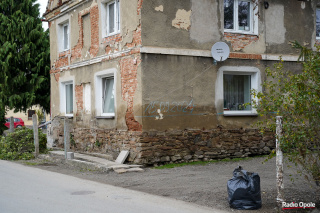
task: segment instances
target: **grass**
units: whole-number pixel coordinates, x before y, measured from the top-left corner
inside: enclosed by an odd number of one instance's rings
[[[35,162],[25,162],[23,163],[29,166],[34,166],[39,164],[41,163]]]
[[[206,165],[210,163],[228,162],[237,162],[251,159],[259,157],[267,157],[267,155],[264,155],[260,156],[249,157],[241,158],[234,158],[230,159],[230,158],[216,160],[204,161],[187,162],[181,163],[171,163],[156,167],[153,168],[155,169],[169,169],[177,167],[189,166],[196,165],[202,165],[202,166]]]

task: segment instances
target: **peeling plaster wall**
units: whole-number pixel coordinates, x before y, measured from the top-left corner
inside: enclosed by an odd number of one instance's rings
[[[312,43],[315,43],[315,17],[311,14],[315,14],[315,5],[318,1],[308,1],[304,2],[287,0],[282,1],[272,0],[268,1],[270,5],[268,9],[264,8],[263,2],[259,3],[257,16],[258,27],[257,34],[224,33],[223,14],[224,14],[223,1],[201,0],[177,0],[173,1],[167,0],[144,1],[142,11],[142,41],[143,46],[149,46],[173,48],[196,49],[210,50],[214,43],[220,41],[224,41],[228,43],[231,51],[236,52],[262,54],[266,53],[271,54],[297,54],[288,43],[295,40],[310,47]]]
[[[142,70],[143,105],[142,122],[144,131],[151,131],[155,130],[160,131],[183,129],[211,129],[220,126],[227,129],[252,128],[252,124],[257,121],[257,117],[251,117],[247,116],[243,117],[227,117],[223,116],[223,108],[216,108],[216,83],[218,70],[223,66],[250,67],[259,68],[261,75],[261,83],[266,77],[264,71],[266,67],[272,67],[275,61],[263,61],[255,59],[248,60],[238,59],[229,59],[214,66],[211,58],[183,56],[148,54],[142,54]],[[297,71],[301,70],[301,66],[294,62],[285,62],[285,68],[293,71]]]
[[[131,130],[136,131],[141,130],[141,119],[136,117],[141,111],[141,84],[140,51],[138,47],[141,43],[141,12],[142,0],[120,0],[121,20],[121,28],[120,33],[112,36],[102,37],[102,26],[101,13],[104,8],[103,3],[99,0],[90,0],[88,1],[66,1],[61,7],[51,7],[52,11],[45,14],[50,21],[51,68],[51,109],[52,117],[65,115],[60,112],[60,97],[59,85],[61,80],[67,76],[73,76],[74,80],[74,108],[73,119],[75,128],[98,128]],[[98,72],[108,69],[116,69],[115,77],[116,93],[116,114],[114,119],[96,119],[96,88],[94,75]],[[58,41],[61,40],[58,33],[59,23],[63,23],[69,21],[70,50],[59,52],[58,45]],[[91,113],[84,112],[84,105],[89,103],[84,103],[84,94],[83,89],[85,84],[89,84],[91,89]],[[99,62],[90,63],[92,60],[96,60],[100,57]],[[57,6],[59,2],[53,2]]]

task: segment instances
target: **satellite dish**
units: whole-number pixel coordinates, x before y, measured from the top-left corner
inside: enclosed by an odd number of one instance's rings
[[[226,60],[229,56],[230,52],[229,46],[224,42],[217,42],[212,46],[211,50],[212,56],[213,57],[215,61],[222,61]]]

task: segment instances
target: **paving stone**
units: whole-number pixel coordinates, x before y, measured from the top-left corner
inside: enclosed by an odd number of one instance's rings
[[[115,169],[114,171],[119,174],[125,173],[129,170],[125,169]]]

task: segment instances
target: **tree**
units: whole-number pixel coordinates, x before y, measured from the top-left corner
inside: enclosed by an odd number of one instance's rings
[[[32,105],[38,104],[48,111],[50,107],[50,83],[49,79],[50,61],[49,36],[49,32],[43,30],[39,12],[39,4],[35,4],[36,0],[1,0],[0,5],[0,92],[0,133],[2,133],[5,113],[7,108],[19,111],[25,111]]]
[[[319,186],[320,180],[320,58],[319,47],[317,52],[302,46],[296,42],[292,42],[293,47],[301,50],[301,54],[299,60],[302,66],[302,72],[295,73],[285,70],[282,60],[274,65],[274,69],[266,68],[267,80],[263,82],[264,92],[252,91],[252,95],[258,99],[253,104],[261,118],[257,124],[261,129],[262,133],[266,129],[275,131],[276,127],[276,115],[283,116],[283,132],[280,141],[282,149],[290,161],[301,166],[300,172],[307,174],[305,178],[311,177]]]

